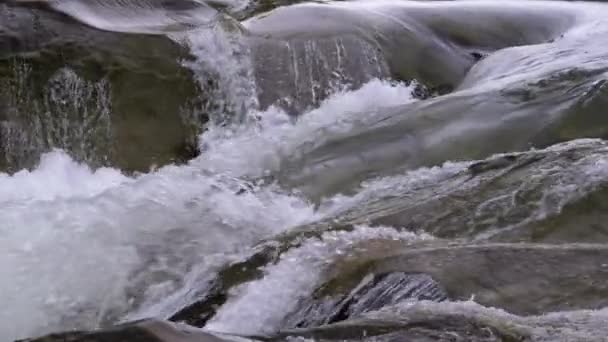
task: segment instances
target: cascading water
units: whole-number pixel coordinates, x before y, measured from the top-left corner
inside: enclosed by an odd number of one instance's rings
[[[11,337],[21,337],[64,328],[94,328],[108,320],[115,320],[143,303],[151,305],[185,285],[199,285],[196,280],[185,281],[190,271],[193,278],[238,257],[238,252],[253,242],[312,220],[316,217],[312,204],[273,185],[259,185],[235,177],[261,176],[275,168],[282,154],[289,152],[291,135],[307,139],[330,119],[326,116],[339,106],[359,108],[411,101],[408,88],[375,81],[357,92],[338,95],[313,113],[303,117],[301,125],[292,126],[285,114],[276,109],[260,114],[262,121],[232,135],[220,128],[212,128],[200,138],[205,144],[205,153],[183,166],[167,166],[152,173],[135,177],[128,177],[113,169],[92,170],[59,151],[46,154],[37,169],[2,176],[3,230],[3,279],[13,279],[2,291],[2,301],[12,308],[3,312],[2,322],[12,322],[0,328]],[[343,125],[336,125],[336,129],[347,129],[354,117],[345,117]],[[36,286],[29,283],[33,274],[41,275]]]
[[[187,334],[215,334],[221,339],[357,341],[422,340],[503,341],[603,341],[607,300],[605,202],[608,167],[604,106],[606,101],[608,7],[602,3],[456,1],[452,2],[366,1],[303,3],[177,0],[173,1],[53,0],[0,4],[0,64],[0,304],[0,340],[13,340],[62,331],[103,329],[138,319],[172,320],[201,328]],[[138,327],[162,341],[182,342],[180,327],[157,323]],[[200,132],[188,162],[177,163],[180,148]],[[86,53],[74,52],[73,45],[86,48]],[[78,38],[78,29],[92,40]],[[40,156],[37,166],[24,169]],[[233,18],[253,15],[240,22]]]

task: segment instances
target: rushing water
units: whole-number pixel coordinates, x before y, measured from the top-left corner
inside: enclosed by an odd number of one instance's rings
[[[0,244],[0,341],[24,338],[60,331],[105,328],[122,322],[151,317],[188,323],[209,332],[281,340],[463,340],[601,341],[606,337],[608,231],[605,226],[608,165],[607,125],[608,5],[587,2],[487,1],[420,2],[395,0],[321,2],[297,4],[258,1],[50,0],[0,4],[0,58]],[[175,146],[196,142],[187,162],[179,163]]]

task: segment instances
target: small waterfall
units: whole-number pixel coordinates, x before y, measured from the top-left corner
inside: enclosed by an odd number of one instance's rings
[[[260,101],[262,108],[277,104],[292,114],[299,114],[318,106],[332,94],[340,91],[356,89],[373,79],[387,79],[390,75],[389,68],[378,46],[354,36],[342,36],[317,39],[289,39],[284,41],[264,40],[256,40],[252,41],[256,76],[260,89]]]
[[[211,27],[206,27],[169,35],[172,39],[188,46],[195,60],[183,61],[183,65],[193,71],[200,88],[208,92],[205,96],[208,100],[202,109],[213,125],[223,125],[231,123],[241,123],[247,120],[247,114],[258,107],[257,100],[256,88],[249,48],[244,42],[240,24],[233,22],[227,18],[222,18]]]
[[[0,165],[13,170],[30,166],[39,159],[40,154],[54,148],[58,148],[70,151],[77,160],[84,161],[93,166],[105,165],[112,152],[111,95],[110,83],[105,79],[94,81],[88,81],[80,77],[72,70],[68,68],[59,69],[51,76],[43,88],[41,96],[35,93],[34,78],[31,66],[25,62],[14,61],[13,71],[15,76],[13,80],[0,79],[0,96],[7,105],[4,117],[0,118]]]

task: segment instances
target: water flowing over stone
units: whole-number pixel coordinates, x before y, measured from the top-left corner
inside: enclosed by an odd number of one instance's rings
[[[10,49],[2,49],[0,60],[0,122],[2,127],[0,137],[0,166],[3,170],[16,171],[22,168],[34,166],[41,154],[53,148],[63,148],[78,160],[88,162],[93,166],[115,166],[128,171],[148,171],[151,166],[190,158],[187,145],[196,146],[196,137],[207,117],[199,115],[197,122],[185,121],[181,117],[193,117],[207,101],[187,69],[180,66],[179,60],[186,57],[186,51],[166,38],[145,36],[131,36],[94,30],[45,10],[0,4],[0,41],[7,44]],[[176,92],[166,92],[167,87],[173,88]]]
[[[608,231],[605,226],[608,182],[608,152],[606,115],[608,68],[608,5],[601,2],[532,1],[264,0],[13,0],[0,3],[0,324],[0,340],[97,342],[115,340],[171,342],[274,341],[463,341],[601,342],[606,335]]]
[[[349,293],[343,297],[333,298],[329,295],[311,302],[303,301],[303,307],[289,316],[285,327],[312,327],[324,325],[356,317],[366,312],[377,310],[389,305],[406,301],[432,300],[437,301],[445,300],[447,296],[441,286],[428,275],[419,273],[390,272],[383,274],[369,274]],[[322,293],[327,291],[322,287],[318,291]]]

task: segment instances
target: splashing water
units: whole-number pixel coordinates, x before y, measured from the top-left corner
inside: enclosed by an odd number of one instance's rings
[[[7,309],[0,311],[2,338],[24,337],[67,328],[94,328],[117,319],[145,302],[151,304],[188,285],[187,276],[196,264],[197,273],[230,259],[229,255],[236,253],[258,240],[313,220],[317,217],[312,205],[274,185],[261,186],[234,177],[259,175],[274,168],[282,153],[296,153],[293,149],[304,141],[319,139],[348,129],[380,106],[411,101],[410,88],[373,80],[361,89],[337,94],[294,125],[281,110],[273,108],[263,114],[260,122],[235,131],[213,128],[202,135],[201,142],[207,147],[205,153],[183,166],[166,166],[154,172],[138,176],[126,176],[116,169],[104,168],[94,171],[59,150],[44,154],[38,167],[31,171],[21,171],[13,175],[0,174],[0,248],[6,254],[0,261],[1,278],[12,280],[0,284],[0,299]]]

